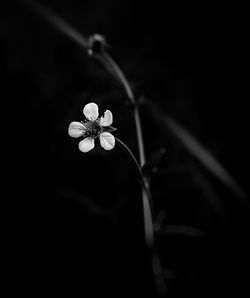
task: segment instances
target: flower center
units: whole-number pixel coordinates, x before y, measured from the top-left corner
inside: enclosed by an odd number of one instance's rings
[[[84,124],[86,128],[85,136],[87,137],[91,137],[94,138],[98,137],[102,130],[102,128],[100,124],[100,119],[97,119],[93,121],[89,121],[85,123]]]

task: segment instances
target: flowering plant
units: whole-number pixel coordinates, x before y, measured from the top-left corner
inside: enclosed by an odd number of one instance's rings
[[[85,122],[79,122],[75,121],[70,123],[68,130],[69,135],[74,138],[78,138],[83,136],[85,138],[79,142],[79,149],[85,153],[93,149],[95,145],[95,138],[99,137],[100,145],[106,150],[110,150],[114,148],[115,144],[115,140],[114,136],[110,132],[117,130],[110,126],[113,122],[113,116],[110,110],[106,110],[103,117],[98,118],[99,114],[98,107],[94,102],[88,104],[84,106],[83,113],[86,118]]]
[[[105,38],[98,34],[95,34],[88,39],[84,37],[72,27],[59,17],[50,12],[47,8],[35,1],[26,0],[33,9],[44,18],[63,33],[76,42],[85,50],[88,55],[99,61],[123,88],[130,103],[131,110],[133,114],[138,147],[138,161],[126,144],[111,134],[116,128],[112,127],[113,117],[111,110],[106,110],[103,116],[99,117],[99,110],[97,104],[92,102],[85,105],[83,112],[86,119],[83,121],[74,121],[69,124],[68,133],[72,138],[83,138],[79,143],[79,148],[81,152],[86,153],[93,149],[95,145],[95,139],[99,139],[101,147],[106,150],[112,150],[117,143],[128,153],[139,174],[142,185],[143,218],[144,222],[145,238],[151,261],[156,286],[160,294],[164,295],[166,292],[166,271],[162,266],[159,254],[155,244],[154,234],[161,230],[163,222],[165,219],[165,211],[158,213],[158,217],[153,218],[153,207],[149,184],[149,178],[158,166],[161,155],[166,151],[160,150],[156,152],[156,156],[150,160],[149,157],[146,163],[139,110],[139,104],[143,103],[146,106],[150,107],[154,120],[158,123],[174,136],[187,151],[193,156],[216,177],[242,202],[249,208],[249,202],[244,191],[240,186],[231,176],[201,144],[183,127],[170,116],[166,114],[157,107],[157,105],[141,96],[136,99],[130,84],[122,71],[105,49],[107,45]],[[213,199],[213,190],[198,171],[198,184],[210,202],[211,206],[215,206],[215,210],[219,210],[216,200]],[[182,227],[172,227],[172,231],[186,235],[200,236],[199,231]],[[196,173],[197,169],[192,164],[188,166]],[[166,233],[171,230],[168,225]],[[208,194],[205,188],[209,189]]]

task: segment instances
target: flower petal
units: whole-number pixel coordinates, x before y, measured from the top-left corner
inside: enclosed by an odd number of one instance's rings
[[[99,114],[98,110],[98,106],[94,103],[90,103],[86,105],[85,106],[83,110],[83,112],[85,116],[88,120],[92,121],[97,119]]]
[[[113,122],[113,116],[111,111],[110,110],[106,110],[104,114],[104,117],[101,117],[101,118],[100,122],[101,126],[110,126]]]
[[[113,135],[107,132],[103,132],[105,133],[101,133],[99,137],[100,139],[100,143],[102,147],[106,150],[110,150],[114,148],[115,144],[115,139]]]
[[[68,132],[71,137],[77,138],[83,135],[85,131],[85,127],[82,123],[78,122],[71,122],[68,129]]]
[[[94,142],[94,138],[88,137],[79,142],[79,149],[83,152],[85,153],[93,149],[95,145]]]

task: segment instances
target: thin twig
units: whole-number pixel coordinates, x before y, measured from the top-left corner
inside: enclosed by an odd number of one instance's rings
[[[141,183],[143,188],[146,193],[148,198],[149,198],[150,206],[152,212],[153,214],[153,207],[151,199],[151,194],[152,193],[148,192],[148,187],[141,168],[137,160],[132,152],[128,146],[122,141],[116,137],[115,138],[116,140],[121,147],[129,156],[131,158],[140,177]]]

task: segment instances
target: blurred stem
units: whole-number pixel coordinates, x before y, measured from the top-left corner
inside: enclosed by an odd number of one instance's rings
[[[21,1],[46,21],[52,25],[55,28],[73,40],[79,45],[86,50],[88,49],[88,40],[84,38],[84,36],[62,18],[55,13],[53,12],[41,3],[37,1],[33,0],[21,0]]]
[[[158,123],[174,136],[191,155],[196,159],[215,177],[236,197],[243,206],[250,210],[250,204],[247,193],[241,186],[232,176],[224,166],[211,154],[209,150],[205,147],[182,125],[176,120],[169,115],[165,113],[152,101],[143,96],[139,101],[149,108],[152,114],[153,119]]]

